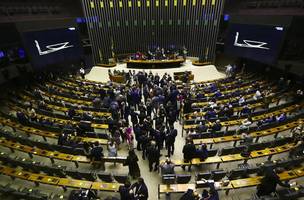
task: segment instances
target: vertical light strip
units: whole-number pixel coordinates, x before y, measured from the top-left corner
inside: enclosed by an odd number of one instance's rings
[[[93,1],[90,2],[90,6],[93,10],[95,7],[95,5]]]
[[[146,1],[146,6],[149,7],[150,7],[150,1],[148,1],[150,0]]]
[[[128,7],[131,8],[132,6],[132,1],[128,1]]]
[[[119,1],[119,7],[122,8],[123,6],[123,5],[122,1]]]
[[[215,3],[216,0],[212,0],[212,4],[214,7]]]
[[[113,1],[111,1],[109,2],[110,8],[113,8]]]
[[[103,8],[104,8],[104,2],[102,1],[100,1],[100,7]]]
[[[138,7],[141,7],[141,1],[139,0],[137,2]]]
[[[202,5],[205,6],[206,4],[206,0],[202,0]]]
[[[168,0],[165,0],[165,7],[168,7]]]
[[[174,5],[176,8],[177,4],[177,0],[174,0]]]
[[[155,3],[156,7],[159,7],[159,0],[156,0]]]
[[[187,0],[183,0],[183,6],[186,6],[187,4]]]
[[[196,0],[193,0],[192,5],[195,6],[196,6]]]

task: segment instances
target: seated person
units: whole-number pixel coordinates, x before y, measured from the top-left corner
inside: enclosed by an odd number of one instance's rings
[[[160,165],[161,169],[161,175],[174,174],[175,174],[174,168],[175,166],[170,159],[170,158],[167,157],[165,162],[164,163]]]
[[[200,199],[200,195],[196,192],[191,189],[188,189],[183,195],[180,199],[181,200],[198,200]]]
[[[239,105],[242,105],[246,103],[245,97],[244,96],[240,96],[238,101]]]
[[[241,126],[240,124],[239,130],[249,129],[249,128],[252,123],[252,119],[250,118],[251,117],[247,118],[243,120]]]
[[[200,123],[197,127],[197,132],[200,133],[206,132],[208,128],[205,124],[204,122],[200,122]]]
[[[262,95],[260,91],[258,89],[253,97],[254,100],[257,100],[262,98]]]
[[[214,124],[213,122],[212,129],[213,132],[220,131],[222,127],[220,120],[216,120],[216,121]]]
[[[253,139],[251,135],[247,132],[243,132],[241,135],[242,140],[241,143],[242,144],[248,146],[253,143]]]
[[[263,123],[273,123],[277,121],[277,118],[273,115],[272,115],[263,121],[265,122]]]
[[[243,107],[240,113],[242,115],[250,115],[251,113],[251,108],[247,105],[243,106]]]
[[[286,121],[287,119],[287,117],[285,113],[282,113],[281,115],[276,118],[279,123],[282,122]]]
[[[215,110],[213,109],[211,109],[207,111],[205,115],[205,119],[210,120],[208,119],[214,118],[218,115],[217,114]]]
[[[214,94],[215,97],[217,98],[222,96],[223,95],[220,90],[217,90]]]
[[[207,145],[205,144],[201,144],[199,149],[197,149],[197,157],[200,158],[200,161],[203,161],[207,159],[208,158],[208,154]]]
[[[27,124],[28,120],[28,119],[25,113],[20,110],[18,110],[16,114],[16,116],[19,122],[23,125]]]

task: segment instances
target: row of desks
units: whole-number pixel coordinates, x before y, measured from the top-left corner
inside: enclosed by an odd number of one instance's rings
[[[61,124],[66,124],[70,123],[74,125],[76,125],[80,123],[79,121],[69,120],[65,119],[61,119],[48,116],[39,114],[36,114],[37,118],[41,119],[44,118],[48,119],[54,122]],[[109,127],[109,125],[107,124],[101,124],[91,123],[91,127],[93,128],[100,129],[108,129]],[[27,111],[22,108],[12,104],[9,104],[10,107],[14,110],[23,110],[23,112],[25,112]]]
[[[89,112],[94,116],[103,117],[107,117],[107,118],[111,116],[111,113],[109,112],[103,112],[91,111],[87,111],[80,109],[75,109],[75,112],[78,114],[83,114],[85,112]],[[52,109],[50,110],[55,110],[63,112],[68,112],[69,108],[50,104],[46,104],[47,108]],[[34,100],[30,97],[26,95],[21,95],[22,98],[27,101],[31,101]]]
[[[42,130],[36,128],[25,126],[24,126],[9,119],[7,119],[0,117],[0,124],[11,127],[13,129],[15,129],[23,132],[27,134],[34,135],[38,135],[43,137],[52,138],[58,138],[60,133],[48,131]],[[95,138],[87,137],[74,137],[73,139],[77,140],[77,141],[93,143],[97,141],[100,143],[98,144],[106,145],[108,144],[108,140],[106,139]]]
[[[48,176],[43,174],[39,174],[33,173],[27,171],[19,170],[5,166],[0,166],[0,173],[11,177],[18,178],[36,183],[37,184],[41,183],[56,186],[75,188],[88,189],[116,192],[118,191],[121,184],[117,183],[96,182],[81,180],[66,178],[61,178],[53,176]]]
[[[271,116],[277,116],[283,113],[287,113],[286,114],[291,112],[302,107],[304,105],[302,104],[296,104],[289,106],[275,111],[260,115],[255,116],[251,118],[254,123],[254,121],[258,121],[264,119],[265,119]],[[243,119],[238,119],[236,120],[227,121],[221,122],[222,127],[223,126],[230,126],[239,125],[242,123]],[[197,127],[198,125],[199,124],[194,124],[192,125],[183,125],[183,129],[193,129]]]
[[[249,159],[253,159],[261,157],[270,156],[281,153],[286,152],[292,149],[295,146],[292,144],[284,144],[286,145],[279,146],[272,148],[266,148],[261,150],[253,151],[251,153],[249,157],[244,157],[240,155],[242,154],[233,154],[221,156],[216,156],[208,157],[206,160],[202,161],[198,158],[196,158],[192,159],[192,165],[211,164],[217,164],[218,169],[221,163],[239,161],[246,161]],[[184,160],[172,160],[172,161],[175,165],[176,166],[186,166],[190,165],[190,162],[184,162]],[[160,162],[163,164],[164,160]]]
[[[224,190],[237,189],[247,187],[251,187],[260,184],[261,180],[264,177],[260,176],[255,176],[257,177],[252,177],[248,178],[233,180],[230,181],[229,184],[224,186],[222,182],[215,182],[215,188],[218,190]],[[183,193],[187,191],[189,189],[193,189],[202,187],[202,185],[206,185],[206,188],[208,184],[206,184],[202,181],[197,181],[196,184],[174,184],[167,186],[169,185],[160,184],[158,190],[159,190],[159,194],[164,193]],[[297,178],[299,178],[304,176],[304,167],[300,167],[293,170],[291,170],[285,171],[277,175],[280,177],[280,180],[285,181]]]
[[[301,117],[301,119],[282,125],[271,128],[264,130],[251,132],[250,135],[251,137],[256,138],[257,138],[270,135],[277,134],[280,132],[288,130],[294,128],[300,124],[303,123],[303,119]],[[193,139],[193,141],[195,145],[206,144],[215,144],[227,142],[238,141],[242,140],[242,139],[241,135],[228,135],[230,136],[217,137],[211,138],[197,139]]]
[[[76,155],[58,152],[46,150],[38,148],[20,144],[9,140],[4,138],[0,138],[0,145],[8,148],[12,150],[10,151],[15,151],[15,150],[27,153],[31,156],[36,155],[48,158],[54,163],[54,159],[73,162],[75,163],[76,167],[78,167],[78,163],[92,163],[90,159],[85,156],[81,155]],[[103,160],[104,162],[123,163],[125,162],[126,158],[127,157],[104,157]]]

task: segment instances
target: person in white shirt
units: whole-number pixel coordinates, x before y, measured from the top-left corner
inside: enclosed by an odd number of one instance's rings
[[[253,97],[254,100],[258,100],[258,99],[262,98],[262,95],[260,91],[258,89]]]
[[[83,67],[81,67],[79,71],[82,78],[83,80],[85,77],[85,71]]]

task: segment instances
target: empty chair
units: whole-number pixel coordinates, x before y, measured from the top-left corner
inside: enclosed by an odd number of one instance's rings
[[[218,149],[209,149],[208,152],[208,157],[211,157],[216,155],[218,151]]]
[[[222,155],[227,155],[235,153],[234,152],[235,147],[225,147],[221,149],[219,155],[224,156]]]
[[[226,171],[220,170],[218,171],[212,171],[212,174],[211,179],[215,180],[213,181],[218,181],[225,177],[226,175]]]
[[[229,172],[228,176],[229,180],[234,180],[236,179],[245,177],[247,174],[247,169],[245,168],[236,168],[238,169],[234,169]]]
[[[186,174],[188,175],[184,174],[178,174],[180,175],[176,175],[176,180],[177,184],[185,184],[189,182],[190,182],[191,178],[191,175],[189,174],[190,175]]]
[[[113,176],[116,182],[117,180],[118,183],[125,184],[128,179],[128,176],[126,175],[113,175]]]
[[[212,174],[210,173],[212,172],[204,172],[200,173],[197,173],[196,176],[196,181],[201,181],[199,180],[206,179],[206,180],[210,179]]]
[[[162,183],[165,184],[169,185],[170,184],[175,184],[176,179],[176,175],[174,174],[165,174],[167,175],[163,175],[162,178]]]
[[[112,174],[108,173],[98,173],[97,175],[99,179],[100,179],[105,182],[113,182],[113,179]]]
[[[86,172],[80,171],[78,172],[82,180],[83,179],[91,181],[95,181],[97,178],[97,177],[96,173],[92,172]]]

